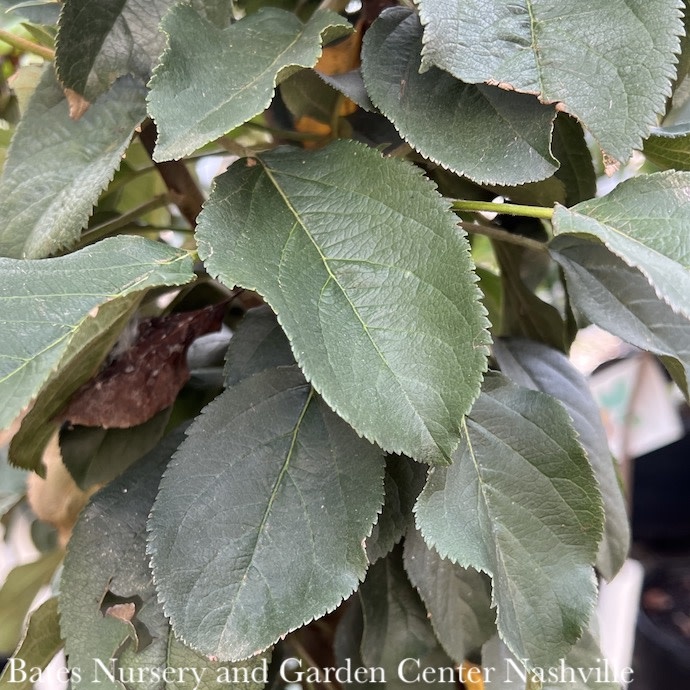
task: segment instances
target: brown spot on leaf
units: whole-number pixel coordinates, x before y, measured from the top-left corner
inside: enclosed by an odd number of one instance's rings
[[[186,358],[188,348],[197,337],[221,328],[226,302],[202,309],[149,319],[140,322],[136,339],[97,375],[78,390],[56,420],[76,425],[110,428],[127,428],[141,424],[172,404],[190,376]]]
[[[69,117],[73,120],[78,121],[83,116],[90,106],[92,104],[80,94],[73,90],[68,88],[64,88],[64,92],[69,106]]]

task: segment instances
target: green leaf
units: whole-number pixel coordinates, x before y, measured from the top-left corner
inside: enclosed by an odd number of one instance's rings
[[[528,270],[533,274],[539,261],[545,254],[521,247],[494,242],[494,251],[500,267],[503,296],[500,322],[502,335],[522,336],[540,342],[545,342],[562,350],[564,346],[564,335],[565,327],[563,319],[557,309],[540,298],[535,293],[524,281],[523,277]],[[522,225],[529,232],[530,220]]]
[[[341,100],[339,92],[323,80],[313,69],[302,69],[282,81],[280,85],[280,93],[285,104],[296,121],[304,115],[324,123],[330,123],[335,109],[339,106]]]
[[[416,15],[407,9],[398,7],[386,11],[365,34],[362,53],[362,71],[366,87],[374,104],[391,120],[405,140],[426,157],[479,183],[514,185],[546,178],[552,175],[559,165],[550,153],[550,139],[555,113],[553,108],[542,105],[532,97],[505,91],[494,87],[465,84],[438,68],[432,68],[420,74],[422,42],[422,27]]]
[[[150,84],[149,108],[158,126],[159,135],[154,156],[158,160],[181,158],[259,114],[270,104],[277,83],[300,67],[313,67],[321,54],[321,45],[348,32],[351,25],[330,11],[317,11],[305,25],[293,13],[273,8],[264,8],[222,30],[207,21],[187,5],[181,4],[168,13],[161,24],[169,42]]]
[[[82,95],[89,101],[94,101],[109,89],[118,78],[127,75],[135,76],[142,85],[146,83],[164,46],[164,37],[158,29],[161,18],[176,0],[148,0],[144,5],[138,0],[65,0],[60,14],[56,56],[56,64],[58,75],[64,86]]]
[[[0,182],[0,215],[4,220],[0,233],[0,255],[18,258],[41,258],[75,244],[87,222],[98,196],[112,178],[135,129],[146,115],[144,89],[129,78],[122,78],[77,121],[69,118],[68,103],[50,65],[46,69],[14,136]]]
[[[161,244],[135,237],[115,237],[63,257],[35,261],[0,259],[0,320],[12,334],[0,341],[0,396],[4,402],[0,415],[0,428],[6,428],[39,391],[63,357],[85,320],[106,302],[158,286],[186,284],[194,278],[191,259],[188,254]]]
[[[638,269],[649,281],[660,298],[678,312],[690,318],[690,203],[690,173],[670,171],[641,176],[624,181],[606,196],[579,204],[569,210],[557,205],[553,218],[553,227],[556,238],[549,246],[558,253],[561,244],[557,236],[565,235],[581,237],[600,242],[630,266]]]
[[[5,513],[13,507],[21,498],[25,493],[27,476],[26,472],[16,469],[7,463],[7,448],[0,446],[0,520],[4,517]]]
[[[193,9],[210,22],[223,29],[233,22],[233,12],[235,4],[226,0],[191,0],[189,3]]]
[[[518,688],[550,690],[620,690],[621,685],[613,679],[614,672],[610,663],[604,659],[595,636],[590,630],[585,630],[582,637],[575,645],[564,659],[554,666],[537,669],[531,678],[525,667],[496,636],[487,642],[482,649],[482,665],[489,674],[490,682],[484,686],[493,690],[514,690]]]
[[[689,397],[690,369],[690,320],[660,299],[641,271],[629,266],[601,244],[570,236],[562,236],[551,242],[552,255],[564,270],[571,302],[589,320],[635,346],[658,355],[684,393]]]
[[[225,371],[226,386],[232,386],[257,373],[280,366],[293,366],[295,362],[289,343],[274,314],[269,307],[265,305],[248,311],[234,333],[227,351]]]
[[[173,459],[165,475],[150,519],[150,549],[157,588],[177,634],[190,646],[222,659],[235,660],[251,656],[311,619],[330,611],[355,589],[367,570],[363,541],[370,532],[383,500],[384,459],[380,450],[360,438],[319,399],[294,366],[264,371],[230,388],[209,405],[188,431],[188,437]]]
[[[541,343],[518,339],[497,339],[494,344],[493,352],[504,374],[515,383],[524,387],[539,390],[561,401],[565,407],[593,468],[602,496],[605,520],[604,525],[604,537],[600,544],[596,564],[598,569],[607,580],[611,580],[621,567],[627,557],[630,541],[627,512],[614,460],[611,455],[601,417],[586,380],[572,365],[566,355]]]
[[[371,112],[374,108],[367,91],[362,76],[360,68],[341,74],[328,75],[319,71],[315,71],[319,78],[351,100],[364,110]]]
[[[96,374],[99,367],[114,344],[140,301],[141,295],[136,293],[103,304],[93,316],[89,315],[75,330],[54,374],[41,390],[31,408],[22,420],[20,428],[11,440],[9,448],[9,459],[15,466],[35,471],[43,475],[42,455],[47,444],[60,425],[54,419],[78,388]]]
[[[416,678],[425,667],[453,669],[453,663],[444,652],[435,636],[428,619],[427,612],[414,589],[407,578],[402,564],[401,549],[397,546],[392,554],[372,565],[365,581],[360,588],[360,597],[364,624],[361,646],[362,661],[365,667],[379,667],[384,669],[387,689],[398,690],[410,687],[410,681],[416,687],[455,688],[455,683],[448,676],[424,682]]]
[[[23,681],[11,678],[9,666],[5,668],[0,676],[0,690],[33,690],[34,684],[29,680],[28,670],[37,668],[44,670],[63,645],[60,633],[58,614],[58,599],[54,597],[47,600],[31,614],[26,629],[18,647],[12,656],[24,662],[28,677]]]
[[[405,538],[404,565],[410,580],[419,593],[429,614],[431,624],[441,644],[454,661],[461,663],[478,650],[495,632],[495,613],[491,608],[491,588],[489,578],[475,570],[463,568],[440,556],[434,549],[430,549],[416,530],[410,530]]]
[[[145,653],[143,661],[151,661],[151,646],[160,653],[160,646],[165,646],[167,634],[161,639],[161,633],[167,630],[167,623],[158,604],[145,552],[145,524],[165,465],[183,437],[182,431],[168,437],[133,471],[127,472],[93,497],[82,513],[72,533],[61,579],[60,606],[61,626],[70,667],[81,669],[81,679],[71,681],[75,687],[89,687],[99,680],[105,688],[123,688],[115,679],[109,679],[106,673],[97,667],[97,659],[107,668],[111,668],[110,659],[120,657],[126,643],[131,640]],[[133,605],[135,610],[127,616],[118,617],[110,607]],[[129,659],[132,665],[141,660]]]
[[[594,0],[584,3],[555,0],[454,0],[444,3],[420,0],[421,20],[425,27],[423,61],[426,66],[435,65],[470,83],[485,82],[536,95],[544,103],[557,103],[586,126],[606,153],[618,161],[627,161],[634,148],[638,148],[664,108],[674,73],[675,55],[680,49],[679,35],[683,32],[680,0]]]
[[[366,541],[367,558],[371,564],[386,556],[403,537],[413,522],[412,510],[415,502],[424,485],[426,477],[425,467],[403,456],[388,456],[386,464],[386,472],[384,481],[385,495],[384,505],[371,534]]]
[[[690,170],[690,124],[685,123],[671,127],[653,129],[649,138],[645,141],[643,151],[646,158],[656,165],[663,169],[673,169],[686,171]]]
[[[184,645],[171,632],[167,656],[165,663],[166,667],[176,669],[189,669],[182,682],[177,679],[165,685],[165,690],[260,690],[264,687],[268,674],[269,663],[271,656],[271,652],[265,652],[245,661],[230,663],[211,661],[206,657]],[[195,676],[192,669],[197,669],[200,676],[199,682]]]
[[[416,506],[417,525],[429,545],[435,547],[442,557],[491,575],[493,583],[493,602],[497,609],[497,626],[502,638],[520,659],[527,658],[532,666],[549,666],[565,654],[580,636],[594,604],[596,585],[591,566],[596,556],[603,519],[598,489],[590,466],[568,416],[560,404],[544,394],[517,387],[498,374],[486,377],[483,390],[464,425],[464,439],[450,467],[434,467]]]
[[[75,526],[61,580],[60,615],[70,667],[80,669],[80,679],[71,679],[74,687],[95,686],[120,689],[134,686],[127,682],[130,673],[136,679],[141,672],[143,680],[134,684],[149,690],[201,689],[239,688],[238,684],[218,682],[218,674],[225,665],[213,662],[186,647],[174,636],[164,615],[153,583],[146,553],[146,522],[157,491],[161,475],[170,457],[182,440],[183,432],[174,432],[139,463],[93,497]],[[182,669],[188,670],[167,682],[152,675],[152,669]],[[256,665],[263,666],[267,657],[259,657],[242,666],[250,670]],[[196,669],[201,682],[197,682],[192,669]],[[122,618],[116,617],[119,604]],[[118,675],[117,668],[125,675]]]
[[[488,187],[495,195],[499,195],[514,203],[519,204],[538,206],[552,206],[556,203],[565,203],[566,192],[564,184],[555,175],[543,180],[515,186],[492,185]]]
[[[355,593],[350,599],[341,606],[342,613],[338,621],[333,643],[333,652],[337,666],[345,666],[349,663],[354,668],[360,668],[364,667],[361,654],[361,644],[363,632],[363,617],[359,593]],[[344,688],[349,688],[367,686],[368,682],[357,682],[357,679],[352,679],[356,682],[345,682],[341,683]],[[370,676],[366,680],[376,680]]]
[[[382,158],[377,152],[350,141],[340,141],[314,153],[283,149],[249,161],[239,161],[218,179],[198,223],[199,252],[209,271],[227,285],[239,285],[260,291],[277,313],[303,371],[329,405],[359,432],[391,452],[400,452],[427,462],[446,462],[458,442],[460,420],[476,397],[485,363],[488,333],[464,233],[457,228],[454,216],[417,169],[400,160]]]
[[[596,193],[596,174],[591,153],[587,144],[581,124],[576,119],[561,112],[556,117],[553,133],[552,144],[553,154],[560,163],[560,168],[555,172],[555,177],[562,182],[565,187],[566,197],[564,205],[571,206],[594,197]]]
[[[62,550],[55,550],[39,557],[36,561],[17,566],[10,571],[0,591],[0,609],[2,616],[0,623],[0,654],[10,654],[17,646],[20,640],[25,617],[35,597],[41,588],[49,583],[62,559],[63,555]]]
[[[79,426],[72,429],[60,430],[60,453],[64,464],[77,484],[82,489],[87,489],[95,484],[107,484],[122,473],[131,465],[152,450],[158,444],[166,429],[171,411],[169,407],[142,424],[124,429],[105,429],[98,427],[87,427]]]

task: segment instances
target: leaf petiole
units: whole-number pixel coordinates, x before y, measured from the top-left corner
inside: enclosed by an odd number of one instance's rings
[[[30,53],[41,57],[50,61],[54,60],[55,56],[55,52],[49,48],[40,45],[23,37],[17,35],[0,27],[0,40],[18,50]]]
[[[493,226],[476,223],[460,222],[458,224],[469,233],[483,235],[497,241],[505,242],[511,244],[521,246],[527,249],[538,251],[548,251],[548,247],[545,243],[517,234],[509,232],[503,229]]]
[[[457,200],[452,203],[451,208],[456,211],[475,212],[491,212],[519,216],[523,216],[549,220],[553,217],[554,210],[551,208],[535,206],[511,204],[507,203]]]

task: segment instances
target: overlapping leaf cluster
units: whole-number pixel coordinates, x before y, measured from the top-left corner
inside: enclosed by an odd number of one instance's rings
[[[216,302],[235,287],[256,293],[266,305],[247,312],[222,346],[224,363],[208,351],[171,408],[128,429],[62,428],[64,463],[82,488],[103,484],[73,528],[58,598],[37,611],[17,653],[43,666],[63,642],[74,670],[115,659],[114,669],[189,666],[205,669],[207,689],[224,686],[223,673],[257,671],[290,654],[312,660],[316,618],[334,643],[323,658],[384,669],[390,685],[403,685],[397,665],[406,657],[434,667],[515,657],[530,670],[556,664],[593,665],[601,655],[590,623],[598,573],[613,578],[628,552],[627,520],[616,472],[587,384],[565,356],[579,324],[593,322],[659,357],[686,396],[690,369],[690,153],[683,87],[687,69],[680,0],[598,0],[589,3],[420,0],[418,11],[395,6],[377,15],[367,1],[355,21],[310,3],[156,2],[64,0],[57,28],[55,65],[47,64],[16,130],[0,180],[0,319],[11,327],[0,342],[0,388],[3,428],[33,403],[9,450],[12,463],[41,472],[41,454],[71,396],[126,344],[133,315],[165,310],[159,294],[177,290],[171,309]],[[193,179],[179,159],[219,147],[246,154],[215,179],[186,250],[138,237],[96,238],[121,230],[137,213],[112,205],[114,190],[139,176],[117,166],[137,150],[131,138],[144,127],[141,138],[169,187],[168,201],[181,205],[186,191],[171,183],[170,169]],[[662,170],[638,175],[598,199],[591,145],[610,172],[639,149]],[[526,217],[488,219],[474,211],[499,196],[528,208],[500,206]],[[492,265],[476,268],[480,235],[489,235]],[[30,642],[39,621],[58,621],[60,633]],[[548,303],[537,289],[547,284],[562,298]],[[89,219],[94,209],[116,215],[104,224]],[[157,679],[149,688],[188,687]],[[155,148],[145,139],[155,125]]]

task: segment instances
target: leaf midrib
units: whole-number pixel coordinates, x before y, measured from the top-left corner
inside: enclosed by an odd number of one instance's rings
[[[287,451],[284,461],[273,485],[269,499],[256,532],[256,537],[249,562],[244,570],[245,575],[250,570],[256,556],[258,544],[270,515],[271,510],[282,484],[284,476],[287,472],[294,453],[300,429],[309,407],[314,398],[314,388],[309,385],[309,393],[295,424],[291,437],[290,445]],[[241,594],[248,581],[248,577],[243,577],[230,604],[229,611],[234,611]],[[231,612],[221,634],[221,640],[231,626],[232,614]]]
[[[337,286],[350,307],[376,353],[392,376],[414,415],[419,421],[434,445],[446,456],[445,452],[439,447],[424,420],[410,399],[407,391],[387,361],[383,353],[373,338],[366,323],[362,318],[357,308],[331,269],[327,258],[322,252],[320,247],[302,219],[299,213],[290,201],[268,166],[262,162],[263,167],[268,177],[290,212],[294,216],[296,223],[291,232],[299,225],[316,250],[329,277]]]

